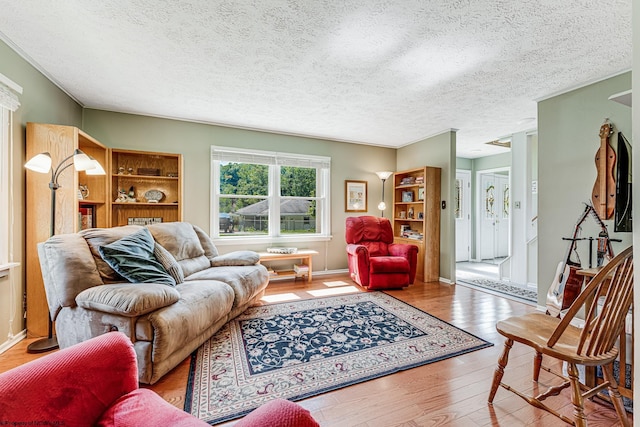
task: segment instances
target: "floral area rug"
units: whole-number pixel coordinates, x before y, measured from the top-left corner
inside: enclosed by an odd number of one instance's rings
[[[369,292],[275,304],[251,308],[227,324],[193,354],[184,410],[211,424],[215,424],[242,416],[266,402],[275,398],[298,400],[353,384],[484,348],[493,344],[464,331],[382,292]]]

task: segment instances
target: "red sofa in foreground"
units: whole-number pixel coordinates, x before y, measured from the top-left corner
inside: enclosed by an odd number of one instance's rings
[[[208,426],[210,425],[173,406],[149,389],[139,388],[136,355],[131,342],[122,332],[111,332],[72,346],[0,374],[0,425],[56,425],[68,427],[87,426]],[[278,398],[260,407],[236,423],[235,427],[319,427],[308,411],[297,404]]]

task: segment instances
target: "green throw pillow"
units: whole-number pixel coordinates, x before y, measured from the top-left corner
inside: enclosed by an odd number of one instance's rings
[[[99,251],[101,256],[116,272],[129,281],[133,283],[157,283],[172,286],[176,285],[175,279],[170,275],[166,271],[154,255],[155,242],[151,234],[147,228],[143,229],[109,244],[99,247]]]

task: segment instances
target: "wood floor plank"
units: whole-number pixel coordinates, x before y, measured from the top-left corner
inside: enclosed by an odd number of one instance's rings
[[[497,392],[493,406],[487,403],[489,390],[498,358],[503,349],[504,340],[494,327],[498,320],[535,311],[535,307],[467,287],[441,283],[423,283],[419,282],[405,289],[388,291],[387,293],[494,344],[494,346],[456,357],[372,380],[303,400],[298,402],[310,411],[323,427],[388,427],[461,426],[467,427],[488,426],[527,426],[554,427],[564,424],[548,413],[533,407],[517,396],[501,388]],[[532,377],[533,351],[516,343],[510,353],[510,359],[503,380],[525,392],[535,392]],[[331,289],[324,282],[344,282],[344,286],[356,286],[346,275],[315,275],[312,284],[299,280],[278,281],[270,284],[267,290],[267,296],[291,293],[303,300],[315,297],[308,291]],[[178,408],[184,407],[190,357],[156,383],[149,387]],[[587,400],[585,409],[590,427],[619,426],[614,410],[610,407]],[[26,354],[26,347],[32,340],[24,340],[0,356],[0,373],[43,355]],[[565,389],[559,398],[549,399],[546,403],[571,417],[572,409],[569,392]],[[539,387],[556,384],[558,379],[543,371]],[[231,421],[218,426],[231,427],[235,423]],[[553,369],[561,367],[556,363]]]

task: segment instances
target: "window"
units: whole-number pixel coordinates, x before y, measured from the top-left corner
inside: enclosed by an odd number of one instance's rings
[[[12,161],[12,146],[11,142],[12,120],[12,114],[20,105],[18,98],[18,94],[22,93],[22,88],[14,83],[0,73],[0,267],[9,265],[12,260],[13,200],[12,171],[11,167]]]
[[[5,108],[0,107],[0,237],[0,265],[4,265],[8,264],[9,258],[9,219],[10,214],[9,185],[9,146],[8,142],[9,116],[9,111]]]
[[[212,158],[211,233],[214,238],[232,242],[244,239],[277,241],[320,240],[329,238],[330,198],[330,158],[324,157],[212,146]]]

